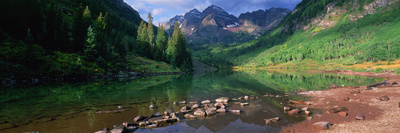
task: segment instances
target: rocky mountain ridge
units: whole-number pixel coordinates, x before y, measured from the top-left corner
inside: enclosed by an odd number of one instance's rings
[[[268,10],[263,10],[255,11],[251,13],[249,12],[241,14],[238,19],[236,16],[230,14],[220,7],[215,5],[211,5],[201,12],[196,9],[191,10],[183,16],[183,21],[178,21],[177,16],[176,16],[169,21],[163,24],[169,34],[172,34],[173,30],[173,26],[177,21],[180,25],[181,31],[187,37],[187,41],[192,44],[222,43],[230,43],[235,42],[239,43],[245,41],[249,41],[241,39],[236,41],[235,38],[245,38],[254,39],[260,34],[266,30],[276,26],[285,16],[291,12],[289,9],[279,8],[272,8]]]
[[[268,10],[261,10],[250,12],[240,14],[239,18],[238,16],[239,22],[239,24],[245,27],[253,27],[262,28],[265,30],[267,30],[271,28],[276,26],[284,17],[290,13],[291,13],[291,10],[290,9],[278,8],[273,7]]]

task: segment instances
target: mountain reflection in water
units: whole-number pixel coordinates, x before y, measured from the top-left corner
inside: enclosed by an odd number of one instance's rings
[[[263,71],[242,71],[238,72],[228,71],[217,71],[200,76],[191,74],[148,77],[133,79],[101,80],[79,83],[60,83],[49,85],[20,86],[13,89],[1,88],[0,99],[0,132],[29,132],[33,131],[48,132],[94,132],[127,122],[131,122],[134,117],[139,115],[146,116],[153,114],[161,114],[165,111],[171,112],[178,111],[184,105],[173,105],[172,102],[183,101],[190,102],[208,100],[215,102],[215,98],[224,97],[235,98],[253,95],[257,97],[252,100],[242,100],[250,104],[247,106],[240,106],[231,101],[227,108],[243,110],[239,115],[228,112],[223,114],[219,113],[210,118],[190,120],[184,119],[178,123],[169,126],[151,129],[139,129],[135,132],[277,132],[284,126],[304,120],[304,116],[291,116],[284,113],[281,102],[286,98],[294,97],[261,97],[267,93],[282,96],[286,92],[303,88],[311,90],[318,90],[327,89],[331,84],[351,86],[377,83],[381,79],[333,74],[313,74],[296,72],[292,73],[287,72],[282,73]],[[276,123],[266,125],[264,120],[274,117],[282,118]],[[111,113],[95,113],[101,111],[118,110],[117,106],[122,106],[124,111]],[[150,104],[154,104],[159,107],[153,110],[148,109]]]

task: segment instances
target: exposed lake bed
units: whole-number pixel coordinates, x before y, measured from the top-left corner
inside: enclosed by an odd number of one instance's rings
[[[283,108],[289,104],[288,99],[299,101],[304,100],[305,97],[290,95],[284,93],[299,91],[303,88],[310,90],[321,90],[326,89],[333,84],[349,86],[364,85],[380,82],[378,79],[354,76],[345,76],[334,74],[274,73],[262,71],[238,72],[217,71],[198,78],[192,75],[178,75],[149,77],[131,80],[113,81],[101,81],[85,83],[59,85],[55,87],[31,88],[26,92],[21,92],[19,96],[5,96],[1,104],[10,110],[1,109],[1,132],[26,132],[30,131],[51,132],[94,132],[107,128],[112,129],[114,125],[120,125],[124,122],[131,122],[137,115],[146,117],[167,112],[171,113],[180,111],[183,106],[193,106],[190,102],[200,103],[205,100],[216,103],[215,99],[227,96],[230,100],[227,105],[227,113],[217,113],[211,117],[189,120],[179,115],[180,121],[168,126],[153,128],[138,128],[136,132],[222,132],[235,131],[239,132],[250,131],[257,131],[278,132],[285,126],[306,120],[305,115],[288,115]],[[280,117],[279,121],[267,125],[265,119]],[[172,103],[186,100],[187,104],[174,104]],[[240,115],[228,111],[233,110],[240,110]],[[249,103],[246,107],[234,102]],[[28,100],[33,98],[40,99],[34,103]],[[245,96],[255,96],[245,101]],[[150,109],[149,105],[156,105],[157,108]],[[231,100],[241,98],[241,100]],[[273,96],[264,96],[268,94]]]

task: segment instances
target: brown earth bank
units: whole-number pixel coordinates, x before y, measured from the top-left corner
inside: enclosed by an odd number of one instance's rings
[[[379,132],[400,132],[400,89],[398,85],[391,83],[395,82],[400,83],[400,76],[393,73],[379,73],[363,72],[341,71],[332,71],[332,73],[363,76],[383,78],[385,81],[373,85],[359,86],[352,86],[332,85],[330,89],[321,91],[313,91],[301,92],[300,94],[309,97],[308,101],[312,103],[309,107],[316,110],[311,110],[311,116],[312,118],[283,128],[281,132],[311,133],[314,132],[342,132],[347,133],[360,132],[364,133]],[[340,116],[339,113],[329,113],[332,108],[345,107],[349,110],[347,112],[346,110],[347,116]],[[319,129],[312,125],[323,121],[329,122],[331,125],[328,130]],[[364,116],[365,120],[355,120],[358,113]],[[386,96],[390,99],[387,101],[381,98],[382,96]],[[388,84],[381,84],[386,82]],[[317,110],[323,110],[321,111],[315,111]]]

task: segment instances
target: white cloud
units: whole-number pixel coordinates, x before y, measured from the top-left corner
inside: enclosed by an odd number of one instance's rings
[[[202,11],[204,10],[209,6],[213,4],[208,0],[204,3],[201,3],[197,5],[194,6],[194,8],[195,8],[201,12]]]
[[[152,15],[155,16],[159,15],[160,14],[166,10],[162,8],[156,8],[158,9],[153,9],[152,11]]]

